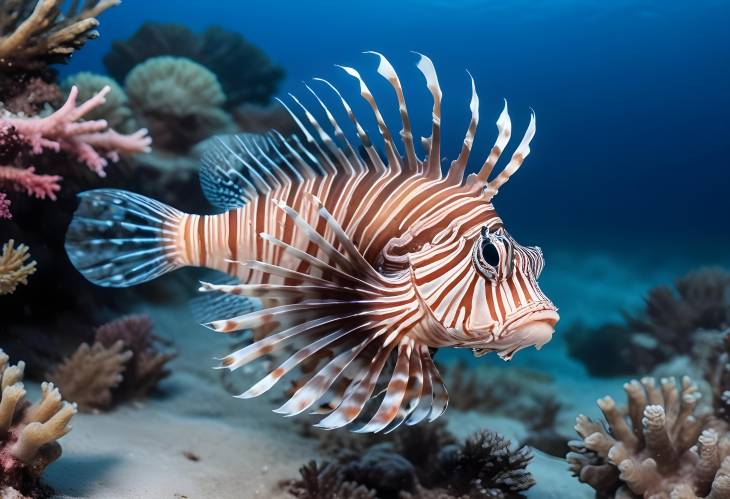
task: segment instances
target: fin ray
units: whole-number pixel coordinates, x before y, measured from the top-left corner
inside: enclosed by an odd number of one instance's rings
[[[183,213],[164,204],[138,194],[116,189],[99,189],[84,192],[78,195],[80,202],[67,232],[65,246],[69,258],[74,266],[88,279],[98,285],[106,287],[125,287],[135,285],[155,278],[182,265],[175,239],[176,231]]]

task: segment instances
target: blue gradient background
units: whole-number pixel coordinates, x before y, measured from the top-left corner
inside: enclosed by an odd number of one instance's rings
[[[429,54],[437,68],[444,93],[444,156],[455,158],[468,121],[469,84],[465,68],[475,76],[481,100],[481,122],[471,166],[474,170],[492,145],[502,97],[509,101],[515,135],[521,135],[529,119],[529,106],[537,112],[538,126],[531,154],[520,172],[502,189],[495,204],[513,233],[525,243],[557,244],[567,242],[599,247],[654,246],[672,251],[723,253],[730,230],[730,2],[709,0],[687,1],[613,1],[586,0],[538,1],[476,0],[335,2],[331,1],[159,1],[125,0],[123,4],[101,15],[101,38],[88,44],[73,60],[73,70],[102,70],[101,58],[108,50],[112,40],[129,37],[144,20],[179,22],[197,31],[213,23],[243,33],[286,69],[288,76],[280,92],[304,95],[301,81],[319,75],[355,92],[356,83],[333,68],[334,63],[357,66],[382,98],[382,108],[395,129],[399,124],[393,96],[375,73],[376,59],[360,52],[373,49],[387,54],[400,73],[418,134],[429,134],[430,97],[416,68],[413,50]]]

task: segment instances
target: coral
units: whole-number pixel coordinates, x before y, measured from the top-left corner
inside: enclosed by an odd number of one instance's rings
[[[104,63],[109,73],[116,79],[121,82],[134,67],[151,58],[161,56],[172,56],[188,58],[204,66],[216,74],[227,97],[225,108],[232,109],[243,103],[266,104],[275,93],[284,75],[282,68],[273,64],[261,50],[246,40],[238,33],[230,32],[218,27],[210,27],[200,34],[195,34],[183,25],[146,22],[129,40],[113,42],[111,51],[104,58]]]
[[[530,433],[524,443],[555,456],[564,456],[567,449],[565,442],[569,439],[559,434],[556,428],[558,415],[562,408],[552,385],[552,379],[546,374],[528,369],[518,368],[503,369],[499,367],[485,366],[473,367],[461,362],[447,368],[446,373],[450,396],[450,406],[461,411],[475,411],[515,418],[525,422]]]
[[[0,497],[45,497],[50,495],[50,490],[40,483],[41,474],[48,465],[60,457],[61,448],[57,441],[70,431],[69,421],[76,412],[75,405],[62,401],[61,395],[52,383],[44,382],[41,386],[41,399],[33,405],[25,401],[26,391],[22,382],[25,365],[22,361],[13,366],[8,365],[9,357],[0,349],[0,386],[2,393],[0,400],[0,477]]]
[[[62,178],[57,175],[48,175],[36,174],[34,166],[23,169],[10,166],[0,166],[0,186],[18,191],[24,191],[26,195],[40,199],[47,199],[56,200],[56,194],[61,188],[59,183]]]
[[[39,154],[46,150],[65,151],[85,164],[101,177],[105,176],[104,170],[109,160],[116,161],[119,154],[130,154],[148,151],[151,142],[144,129],[130,135],[121,135],[111,130],[107,130],[106,120],[78,121],[88,113],[105,102],[105,95],[112,89],[105,87],[93,97],[77,106],[78,87],[72,87],[65,104],[52,114],[46,117],[25,118],[14,116],[6,117],[0,120],[0,128],[14,127],[22,141],[29,145],[33,154]]]
[[[13,75],[0,75],[0,81],[4,80],[4,85],[0,83],[0,93],[5,108],[12,113],[21,113],[26,116],[32,116],[38,114],[48,106],[52,108],[60,106],[63,102],[64,96],[57,84],[40,76],[29,75],[24,73],[14,73]]]
[[[8,199],[6,194],[0,191],[0,219],[11,219],[12,215],[10,211],[11,201]]]
[[[509,441],[497,434],[486,430],[471,435],[464,443],[460,443],[447,431],[443,422],[437,421],[426,425],[403,427],[388,435],[374,434],[360,435],[337,430],[315,434],[321,439],[320,449],[336,459],[339,479],[352,481],[376,492],[378,497],[389,498],[451,499],[459,497],[491,497],[504,498],[519,497],[519,493],[531,487],[534,482],[526,467],[532,457],[526,445],[511,451]]]
[[[450,367],[446,372],[450,395],[450,406],[462,411],[475,410],[512,416],[527,421],[547,421],[544,409],[554,409],[546,403],[548,400],[557,403],[553,393],[552,380],[548,375],[533,370],[516,368],[504,369],[500,367],[484,366],[474,368],[463,363],[458,363]]]
[[[643,314],[636,316],[628,316],[628,321],[634,329],[652,334],[662,346],[669,348],[674,352],[685,352],[691,348],[693,333],[702,329],[717,329],[730,325],[730,273],[720,268],[703,268],[689,273],[676,281],[674,289],[667,286],[660,286],[651,290],[646,299],[646,308]]]
[[[84,45],[87,40],[99,37],[95,29],[99,24],[95,17],[111,7],[119,4],[121,0],[86,0],[80,10],[78,1],[73,1],[65,14],[61,14],[62,0],[8,0],[0,3],[0,67],[4,69],[29,70],[37,70],[49,64],[63,62],[77,49]]]
[[[6,114],[0,117],[0,159],[0,188],[23,191],[28,195],[41,199],[48,198],[54,201],[60,188],[61,175],[38,175],[33,167],[28,165],[24,151],[36,156],[48,151],[63,151],[85,164],[100,177],[106,176],[105,169],[109,161],[118,161],[120,154],[131,154],[148,151],[151,140],[144,129],[128,135],[122,135],[111,129],[107,129],[107,122],[102,120],[78,121],[90,112],[104,104],[106,94],[112,90],[108,86],[77,106],[78,88],[73,86],[63,106],[48,116],[42,117],[25,117]]]
[[[659,365],[693,350],[699,331],[721,329],[730,324],[730,273],[718,268],[706,268],[691,272],[676,281],[675,288],[660,286],[650,290],[647,296],[645,309],[639,312],[625,314],[625,324],[607,324],[594,329],[578,324],[566,331],[565,337],[570,355],[583,362],[591,374],[603,376],[649,372]]]
[[[713,407],[716,416],[730,424],[730,330],[726,330],[721,333],[717,332],[717,336],[721,338],[721,343],[717,349],[713,351],[715,355],[709,358],[704,365],[704,376],[711,386]]]
[[[491,431],[483,430],[469,437],[463,445],[445,447],[440,454],[436,485],[454,495],[468,495],[468,497],[516,497],[521,492],[525,491],[534,485],[534,480],[526,468],[533,456],[526,445],[511,451],[509,440]]]
[[[186,58],[174,57],[157,57],[148,60],[134,68],[126,78],[125,87],[131,106],[142,122],[148,127],[157,147],[179,152],[186,152],[195,144],[214,134],[234,130],[234,125],[230,116],[220,107],[225,100],[225,95],[214,74],[204,67]]]
[[[85,115],[85,119],[89,120],[104,119],[111,128],[125,132],[130,132],[136,129],[132,111],[129,107],[127,95],[117,82],[113,79],[104,75],[97,74],[90,72],[81,72],[69,76],[62,82],[62,87],[68,93],[75,85],[78,89],[78,98],[82,100],[88,100],[106,87],[110,89],[105,96],[105,102],[90,111]]]
[[[598,404],[606,420],[605,425],[582,415],[578,416],[575,428],[582,439],[568,443],[572,450],[567,456],[572,473],[581,481],[591,485],[600,497],[672,497],[683,498],[706,497],[711,498],[730,497],[730,457],[730,441],[723,431],[711,425],[707,415],[696,413],[699,397],[696,385],[686,376],[678,388],[674,379],[663,379],[658,387],[653,378],[631,381],[624,386],[628,399],[628,407],[620,410],[609,396],[598,400]]]
[[[412,492],[417,484],[416,470],[413,464],[407,459],[393,450],[391,444],[383,443],[369,448],[363,455],[343,466],[343,472],[346,480],[376,491],[377,497],[382,499],[397,498],[400,491]]]
[[[344,481],[341,467],[326,462],[319,466],[315,461],[311,461],[300,469],[301,480],[292,481],[288,487],[288,491],[295,497],[302,499],[374,499],[376,495],[375,491],[369,490],[363,486]]]
[[[162,341],[152,333],[153,325],[149,317],[145,315],[131,315],[105,324],[97,329],[95,336],[97,342],[107,348],[111,348],[120,341],[132,354],[126,363],[122,382],[112,392],[117,401],[122,401],[140,399],[145,397],[156,388],[159,382],[170,374],[166,364],[177,355],[169,352],[160,352],[156,345]]]
[[[9,294],[13,293],[19,284],[27,285],[27,278],[36,271],[36,261],[25,262],[30,256],[28,253],[28,247],[22,244],[14,248],[14,242],[11,238],[3,247],[2,255],[0,253],[0,295]]]
[[[569,355],[582,362],[591,375],[598,376],[630,375],[642,371],[647,372],[664,358],[658,350],[656,340],[648,334],[638,334],[624,324],[608,323],[595,327],[591,327],[579,322],[570,326],[564,333],[566,343]],[[596,354],[601,351],[601,355]]]
[[[48,374],[47,378],[62,390],[67,400],[76,403],[80,411],[85,412],[109,409],[113,403],[112,390],[121,383],[124,370],[133,353],[128,350],[124,351],[125,344],[120,340],[108,348],[100,343],[94,343],[91,347],[86,343],[81,344],[77,351]]]

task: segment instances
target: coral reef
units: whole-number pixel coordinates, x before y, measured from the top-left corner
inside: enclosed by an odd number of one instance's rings
[[[718,330],[730,325],[730,274],[721,268],[706,268],[693,271],[677,280],[674,287],[660,286],[650,290],[646,298],[646,307],[640,312],[625,314],[625,324],[608,324],[595,329],[576,324],[566,332],[565,337],[570,355],[584,363],[591,374],[602,376],[650,372],[658,365],[692,351],[699,332],[703,330]]]
[[[309,468],[311,487],[321,485],[322,481],[311,481],[313,470],[327,470],[325,476],[330,478],[328,490],[335,490],[338,485],[344,483],[354,484],[375,492],[378,498],[424,498],[491,497],[504,498],[519,497],[519,493],[530,488],[535,483],[526,468],[532,456],[526,445],[511,451],[509,441],[496,433],[486,430],[473,434],[461,444],[446,430],[443,422],[437,421],[426,425],[403,427],[388,435],[375,434],[361,435],[344,431],[318,432],[310,435],[320,438],[320,449],[335,460],[335,464],[317,468]]]
[[[11,201],[8,199],[6,194],[0,191],[0,219],[9,219],[13,217],[10,211]]]
[[[721,338],[721,342],[718,348],[711,349],[706,362],[703,364],[704,368],[704,376],[711,387],[713,408],[716,416],[730,424],[730,329],[723,332],[717,332],[715,336]]]
[[[715,499],[730,496],[730,440],[724,428],[713,423],[709,415],[697,412],[699,397],[697,387],[686,376],[678,387],[674,379],[663,379],[658,387],[653,378],[631,381],[624,386],[628,399],[628,408],[620,409],[610,397],[601,398],[598,403],[606,422],[606,426],[583,415],[577,417],[576,430],[582,440],[570,441],[571,451],[567,456],[572,472],[579,480],[592,486],[600,497],[669,497],[686,498],[705,497]]]
[[[570,356],[581,361],[591,375],[596,376],[634,375],[640,372],[647,372],[666,358],[659,350],[657,340],[650,335],[643,333],[638,333],[625,324],[617,323],[608,323],[595,327],[591,327],[579,322],[570,326],[564,333],[567,349]],[[601,355],[596,354],[601,351]]]
[[[537,371],[521,368],[513,368],[505,369],[500,367],[484,366],[472,367],[462,362],[445,368],[450,394],[450,406],[462,411],[474,410],[511,415],[524,420],[534,420],[543,419],[542,413],[547,399],[554,399],[552,380],[549,375]],[[515,396],[519,393],[525,396]]]
[[[75,85],[78,89],[78,98],[84,101],[90,99],[106,87],[110,89],[105,96],[105,101],[87,113],[84,118],[88,120],[104,119],[111,128],[125,132],[131,132],[137,128],[132,111],[129,107],[127,95],[118,83],[110,77],[90,72],[81,72],[69,76],[62,82],[62,88],[68,93]]]
[[[126,78],[125,87],[132,108],[144,125],[148,127],[155,141],[156,146],[176,152],[187,152],[193,145],[214,134],[234,130],[234,125],[230,116],[220,107],[225,100],[225,95],[214,74],[203,66],[185,58],[175,57],[154,57],[135,67]]]
[[[80,9],[78,1],[73,1],[64,15],[61,12],[62,0],[8,0],[0,3],[0,67],[6,70],[38,70],[49,64],[63,62],[76,50],[90,40],[99,36],[95,29],[100,23],[94,18],[111,7],[119,4],[121,0],[86,0]]]
[[[175,357],[176,353],[159,351],[158,346],[163,341],[153,333],[153,325],[148,315],[131,315],[112,321],[97,328],[93,344],[82,343],[73,354],[66,358],[52,369],[46,377],[57,385],[64,393],[67,399],[76,403],[82,412],[106,411],[121,403],[143,399],[156,389],[159,382],[170,374],[166,364]]]
[[[564,456],[567,449],[566,443],[568,439],[556,430],[557,417],[562,407],[557,398],[551,376],[532,370],[514,367],[508,369],[482,365],[476,368],[461,362],[445,369],[450,395],[450,407],[462,411],[476,411],[519,419],[525,423],[530,433],[524,443],[555,456]]]
[[[288,487],[288,491],[295,497],[302,499],[372,499],[376,497],[375,492],[363,486],[344,481],[343,473],[340,467],[326,462],[319,466],[314,460],[300,468],[301,479],[292,481]]]
[[[55,151],[63,150],[83,163],[100,176],[105,176],[104,168],[108,165],[108,160],[117,161],[120,154],[131,154],[148,151],[151,142],[144,129],[129,135],[122,135],[108,128],[105,120],[78,121],[87,113],[105,102],[105,96],[111,89],[106,87],[81,104],[77,106],[78,88],[73,86],[63,106],[47,117],[36,117],[28,118],[9,116],[0,120],[0,129],[14,128],[20,139],[30,147],[33,154],[39,154],[48,149]]]
[[[534,485],[534,480],[526,468],[532,457],[528,447],[524,446],[510,451],[510,442],[502,436],[487,430],[483,430],[469,437],[461,447],[453,446],[443,449],[440,456],[439,474],[436,481],[437,485],[455,496],[466,495],[470,497],[513,497]]]
[[[692,345],[693,332],[704,329],[717,329],[730,325],[730,273],[720,268],[703,268],[691,272],[676,281],[674,289],[668,286],[660,286],[651,290],[646,298],[646,309],[642,314],[628,316],[629,323],[635,330],[649,333],[654,336],[662,347],[671,349],[670,353],[687,351]]]
[[[76,412],[76,407],[63,401],[59,392],[52,383],[43,383],[41,387],[41,399],[32,405],[25,400],[26,391],[22,382],[25,364],[21,361],[16,365],[10,367],[8,356],[0,349],[0,386],[2,390],[0,401],[0,478],[0,497],[50,497],[50,489],[42,485],[40,480],[43,469],[61,456],[61,448],[57,441],[70,431],[69,421]]]
[[[148,315],[132,315],[115,320],[98,328],[95,335],[96,341],[105,348],[114,349],[119,342],[131,352],[124,366],[123,380],[112,391],[115,403],[145,398],[156,388],[159,382],[170,374],[166,364],[175,357],[176,353],[159,351],[158,346],[163,341],[153,333],[153,324]]]
[[[183,25],[147,22],[128,40],[113,42],[111,51],[104,58],[104,63],[110,75],[121,83],[135,66],[153,57],[164,56],[182,57],[195,61],[215,73],[227,98],[224,106],[228,109],[232,109],[243,103],[266,104],[275,93],[284,75],[282,68],[273,64],[261,50],[246,40],[238,33],[230,32],[218,27],[210,27],[200,34],[195,34]]]
[[[25,285],[29,276],[35,272],[36,268],[36,261],[25,262],[30,256],[28,253],[28,247],[22,244],[14,248],[14,241],[11,239],[3,245],[3,250],[0,256],[0,295],[10,294],[13,293],[19,284]]]
[[[12,113],[32,116],[44,111],[47,107],[54,109],[63,104],[64,95],[60,88],[55,82],[55,74],[44,75],[40,76],[23,73],[13,73],[4,75],[0,74],[0,99],[6,110]]]
[[[80,121],[86,114],[104,103],[110,88],[106,87],[81,104],[77,104],[78,88],[73,86],[63,107],[45,117],[25,117],[10,115],[0,117],[0,141],[3,151],[0,166],[0,188],[23,191],[28,195],[41,199],[49,198],[54,201],[60,188],[61,176],[36,174],[34,167],[24,164],[28,156],[39,155],[47,151],[63,151],[86,165],[99,176],[105,177],[105,168],[109,161],[118,161],[120,154],[132,154],[149,150],[150,140],[144,128],[126,136],[108,128],[105,120]]]
[[[85,342],[68,358],[48,374],[47,378],[62,390],[67,400],[75,403],[80,411],[89,412],[108,409],[112,406],[113,400],[112,390],[120,385],[123,379],[122,375],[128,362],[133,355],[132,351],[126,350],[123,341],[119,340],[108,348],[100,343],[94,343],[91,347]]]

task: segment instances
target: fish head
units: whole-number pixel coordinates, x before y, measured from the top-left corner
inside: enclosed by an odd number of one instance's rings
[[[474,275],[472,281],[474,285],[471,310],[463,324],[462,335],[479,338],[470,346],[477,357],[494,350],[504,359],[509,359],[517,351],[532,345],[539,349],[550,340],[559,319],[557,308],[539,287],[538,281],[545,264],[542,250],[536,246],[522,246],[501,225],[495,228],[483,226],[471,246],[470,262]]]
[[[538,246],[522,246],[506,231],[499,218],[494,218],[491,224],[474,227],[470,234],[462,234],[459,245],[439,251],[429,247],[429,255],[451,251],[451,264],[427,275],[423,260],[415,272],[418,293],[429,308],[433,319],[440,324],[447,338],[444,345],[472,349],[476,357],[495,351],[507,361],[519,350],[531,346],[539,349],[550,340],[559,319],[558,309],[539,287],[538,281],[545,264],[542,251]]]

